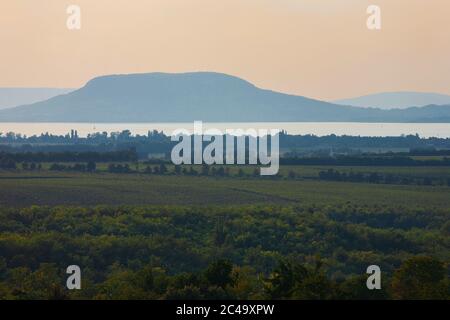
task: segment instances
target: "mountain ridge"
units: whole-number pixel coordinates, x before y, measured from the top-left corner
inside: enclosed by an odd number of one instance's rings
[[[301,96],[286,94],[259,88],[246,80],[226,74],[211,72],[167,73],[156,72],[150,73],[115,75],[107,75],[94,78],[87,82],[85,86],[75,91],[40,102],[0,111],[0,121],[7,122],[156,122],[191,122],[197,120],[212,122],[363,122],[450,122],[450,106],[431,106],[420,108],[411,108],[403,110],[385,110],[338,105]]]
[[[76,89],[68,88],[48,88],[44,87],[38,88],[18,88],[10,87],[12,88],[2,87],[0,90],[0,110],[4,109],[11,108],[22,105],[29,104],[45,100],[61,94],[67,93]]]
[[[415,106],[415,107],[419,107],[431,105],[446,105],[450,104],[450,95],[428,92],[400,91],[396,92],[383,92],[372,94],[346,99],[331,101],[333,103],[343,105],[349,105],[359,107],[366,107],[364,108],[373,107],[383,109],[404,109]]]

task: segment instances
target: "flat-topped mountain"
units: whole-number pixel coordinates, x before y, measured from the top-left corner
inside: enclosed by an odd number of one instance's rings
[[[421,108],[412,108],[404,110],[382,110],[343,106],[299,96],[285,94],[259,88],[242,79],[224,74],[207,72],[174,74],[158,73],[102,76],[95,78],[78,90],[40,102],[0,111],[0,121],[31,122],[190,122],[196,120],[215,122],[320,121],[377,122],[450,122],[450,106],[432,106]]]

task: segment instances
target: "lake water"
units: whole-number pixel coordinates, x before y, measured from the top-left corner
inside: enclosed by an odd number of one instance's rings
[[[285,130],[290,134],[310,134],[321,136],[333,134],[338,135],[365,136],[396,136],[412,134],[418,134],[422,137],[431,137],[450,138],[450,124],[444,123],[353,123],[321,122],[317,123],[311,122],[303,123],[305,122],[269,122],[265,123],[203,123],[203,129],[214,128],[224,131],[227,129],[281,129]],[[4,134],[8,132],[14,132],[29,136],[48,132],[49,134],[62,135],[69,133],[71,129],[77,130],[79,136],[85,136],[90,133],[99,132],[115,132],[128,129],[134,134],[146,135],[149,130],[155,130],[162,131],[169,135],[175,130],[181,128],[187,129],[193,132],[193,123],[77,123],[0,123],[0,132]]]

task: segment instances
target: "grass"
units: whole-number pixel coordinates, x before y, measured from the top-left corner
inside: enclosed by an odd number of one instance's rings
[[[328,204],[332,205],[353,202],[364,205],[396,205],[433,208],[450,208],[450,188],[438,186],[413,186],[321,181],[310,179],[293,180],[262,178],[222,178],[187,176],[130,174],[92,173],[61,173],[42,170],[41,172],[7,171],[0,172],[0,206],[59,205],[214,205],[268,204],[272,203],[287,204]],[[450,175],[448,168],[424,167],[415,168],[338,167],[338,171],[387,172],[391,171],[398,174],[445,177]],[[328,169],[329,167],[294,166],[281,168],[282,175],[292,169],[303,177],[316,177],[319,171]],[[250,172],[254,169],[246,169]]]

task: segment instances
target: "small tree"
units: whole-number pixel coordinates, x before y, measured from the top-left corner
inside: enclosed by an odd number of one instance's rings
[[[408,259],[395,272],[392,281],[392,289],[393,297],[399,299],[406,299],[410,300],[423,299],[450,299],[449,283],[446,277],[446,270],[443,263],[431,257],[424,257],[419,256]]]
[[[89,161],[86,166],[86,170],[89,172],[94,172],[96,169],[96,163],[92,161]]]
[[[234,285],[234,280],[232,274],[233,267],[232,263],[226,260],[219,260],[214,262],[209,265],[205,272],[205,277],[208,283],[212,285],[215,285],[224,289],[228,285]]]
[[[202,167],[201,171],[201,175],[206,176],[210,175],[209,174],[209,166],[205,164],[203,164]]]
[[[161,163],[159,167],[160,174],[165,174],[167,172],[167,168],[164,163]]]
[[[152,174],[152,168],[151,167],[147,165],[145,169],[144,168],[144,173],[148,174]]]

